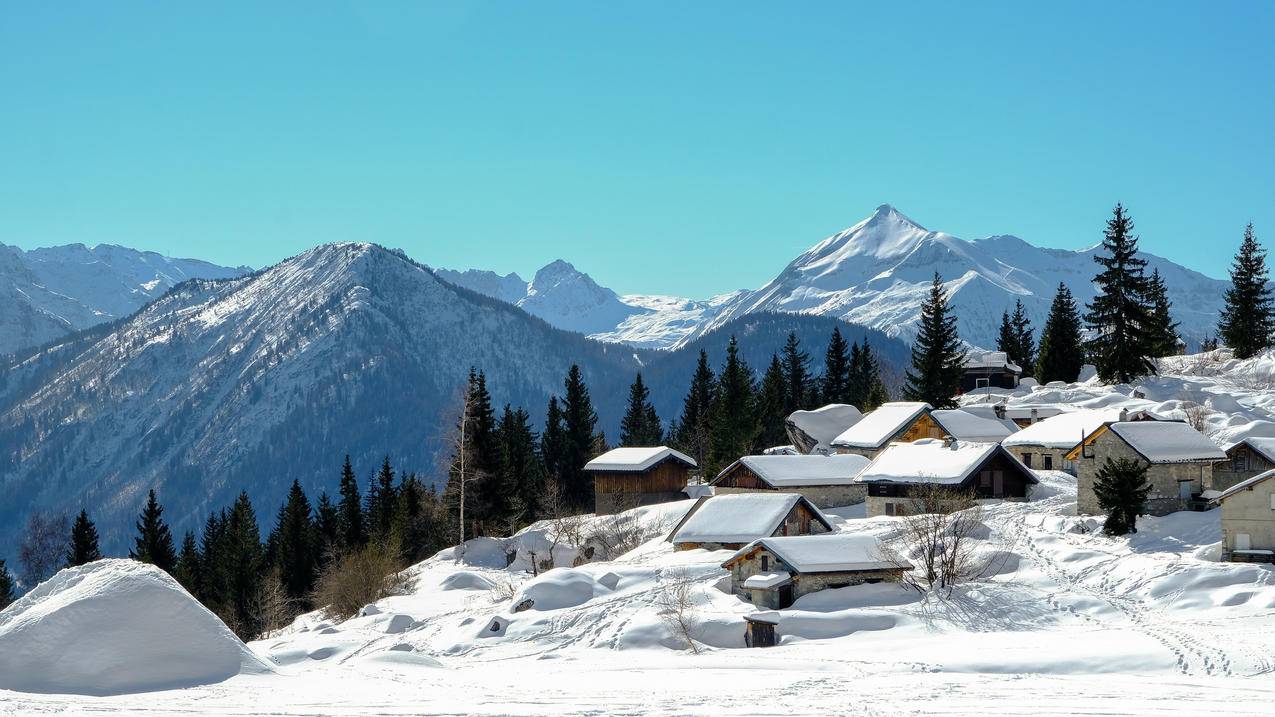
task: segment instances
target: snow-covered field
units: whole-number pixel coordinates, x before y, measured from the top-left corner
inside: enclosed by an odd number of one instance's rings
[[[893,585],[859,585],[805,596],[782,615],[780,647],[745,649],[743,616],[754,610],[725,591],[721,563],[731,552],[673,551],[657,532],[674,523],[691,501],[641,509],[637,520],[651,539],[616,560],[552,570],[533,580],[525,571],[528,548],[544,556],[544,531],[537,525],[510,541],[472,540],[459,561],[451,550],[412,568],[412,593],[381,600],[359,617],[337,624],[309,614],[275,637],[249,644],[274,672],[239,675],[219,683],[185,689],[105,697],[0,692],[0,713],[76,712],[252,714],[829,714],[1026,713],[1040,714],[1199,713],[1258,714],[1275,712],[1275,572],[1265,566],[1218,563],[1217,513],[1184,513],[1141,520],[1141,531],[1130,539],[1114,539],[1092,532],[1098,522],[1074,516],[1074,482],[1063,473],[1042,473],[1042,483],[1030,503],[995,505],[986,510],[985,548],[1002,553],[991,574],[961,587],[949,599],[927,598]],[[700,654],[691,654],[660,620],[658,604],[663,585],[692,579]],[[864,519],[861,507],[836,511],[838,531],[866,532],[888,540],[897,527],[894,518]],[[87,629],[74,649],[101,649]],[[513,611],[528,596],[536,601],[531,610]],[[506,569],[506,550],[518,549],[517,559]]]

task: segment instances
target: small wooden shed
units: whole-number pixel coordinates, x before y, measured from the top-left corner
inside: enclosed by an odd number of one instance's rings
[[[684,490],[697,463],[691,457],[665,446],[652,447],[624,447],[611,450],[588,462],[584,467],[585,472],[591,475],[594,481],[596,514],[610,514],[640,506],[686,499]]]

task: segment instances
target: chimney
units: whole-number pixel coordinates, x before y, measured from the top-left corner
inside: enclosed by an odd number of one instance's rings
[[[1121,408],[1119,415],[1119,419],[1122,423],[1128,421],[1129,417],[1129,413],[1127,408]]]
[[[998,403],[994,405],[994,413],[997,419],[1004,420],[1006,416],[1006,405]]]
[[[945,448],[954,449],[956,446],[956,441],[953,436],[949,435],[945,435],[943,439],[943,445]]]
[[[1030,424],[1035,424],[1039,419],[1039,410],[1036,408],[1032,408],[1030,412]]]

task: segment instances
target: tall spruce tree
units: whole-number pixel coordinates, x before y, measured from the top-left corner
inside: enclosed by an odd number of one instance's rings
[[[512,409],[507,403],[498,424],[499,462],[503,498],[498,518],[509,533],[527,523],[539,512],[544,480],[541,462],[536,450],[537,438],[530,424],[530,416],[522,409]]]
[[[320,563],[324,564],[339,551],[342,543],[342,536],[340,514],[338,509],[326,492],[322,492],[316,504],[315,514],[316,549]]]
[[[141,562],[151,563],[171,574],[176,569],[177,556],[170,529],[162,517],[163,509],[158,501],[154,489],[148,492],[148,499],[136,525],[138,532],[134,547],[130,552],[130,557]]]
[[[996,347],[997,351],[1004,352],[1012,362],[1019,350],[1018,343],[1018,335],[1013,326],[1008,309],[1002,312],[1002,318],[998,332]]]
[[[1138,239],[1133,233],[1134,224],[1121,205],[1117,204],[1107,224],[1101,251],[1093,259],[1103,268],[1093,279],[1098,291],[1084,318],[1094,335],[1086,347],[1103,383],[1128,383],[1156,371],[1147,330],[1149,326],[1148,296],[1149,284],[1145,272],[1146,261],[1137,256]]]
[[[741,456],[751,453],[760,429],[756,411],[756,387],[752,371],[740,355],[736,338],[732,334],[727,347],[726,360],[720,373],[712,413],[712,420],[710,433],[711,449],[709,460],[704,472],[708,475],[716,475],[721,469]]]
[[[583,467],[594,455],[595,442],[598,437],[596,433],[597,415],[593,407],[588,390],[578,365],[572,364],[564,383],[563,409],[564,445],[561,469],[564,493],[569,504],[580,510],[591,511],[594,505],[593,483],[589,475],[584,472]]]
[[[851,376],[851,349],[842,336],[839,327],[835,326],[825,353],[822,392],[822,400],[827,403],[838,403],[856,405],[852,403],[850,394]]]
[[[319,563],[315,527],[310,503],[298,481],[294,479],[288,494],[278,513],[272,548],[275,554],[272,558],[273,565],[278,568],[280,581],[285,592],[290,598],[300,601],[307,599],[314,586]]]
[[[15,580],[12,574],[7,567],[4,559],[0,559],[0,610],[2,610],[12,603],[16,598],[16,589]]]
[[[256,513],[246,492],[241,492],[232,506],[225,525],[219,557],[223,562],[220,571],[226,582],[227,602],[225,606],[227,624],[243,639],[254,637],[259,633],[261,626],[259,616],[254,608],[261,587],[264,556]]]
[[[782,445],[788,443],[785,425],[787,402],[787,381],[782,363],[777,354],[772,356],[771,361],[763,377],[760,390],[757,399],[760,430],[757,442],[762,448]]]
[[[1275,310],[1266,262],[1266,252],[1258,243],[1254,235],[1253,224],[1246,226],[1243,240],[1234,260],[1230,273],[1232,285],[1225,293],[1225,303],[1218,329],[1222,341],[1231,348],[1236,358],[1243,359],[1249,358],[1275,344]]]
[[[103,558],[99,548],[99,540],[96,528],[85,510],[81,510],[72,526],[69,548],[66,558],[66,562],[69,567],[80,566]]]
[[[781,353],[781,360],[785,382],[785,396],[784,415],[786,416],[797,410],[804,410],[813,407],[815,395],[809,355],[801,349],[799,340],[795,332],[790,332]]]
[[[202,578],[202,561],[193,531],[187,531],[184,535],[179,552],[176,570],[174,576],[183,587],[193,595],[198,596]]]
[[[1060,282],[1042,331],[1035,373],[1036,378],[1043,384],[1054,381],[1073,382],[1077,380],[1085,360],[1081,329],[1081,321],[1076,304],[1068,287]]]
[[[340,520],[341,540],[340,548],[344,551],[356,550],[367,544],[368,532],[364,522],[363,503],[358,483],[348,454],[346,454],[339,484],[340,497],[338,511]]]
[[[1031,376],[1034,372],[1037,347],[1033,327],[1021,300],[1017,300],[1014,312],[1010,319],[1016,339],[1016,351],[1012,360],[1022,368],[1024,376]]]
[[[673,435],[672,441],[675,447],[694,458],[699,466],[704,466],[709,459],[711,440],[712,407],[716,391],[716,379],[709,365],[707,353],[701,349],[688,391],[684,399],[682,412],[676,422],[676,431],[670,431]]]
[[[928,297],[922,302],[919,332],[911,350],[911,367],[906,373],[905,397],[909,400],[925,402],[936,408],[956,407],[955,397],[958,393],[966,359],[966,352],[961,343],[957,330],[957,319],[951,308],[940,276],[936,271]]]
[[[480,532],[487,532],[487,523],[497,522],[502,502],[498,472],[499,456],[496,431],[496,415],[484,372],[471,369],[468,388],[469,422],[466,433],[471,448],[467,472],[475,476],[473,491],[473,501],[467,505],[467,515]]]
[[[656,446],[662,444],[663,432],[661,423],[655,408],[650,399],[649,389],[644,384],[640,371],[631,385],[625,414],[621,423],[620,446]]]
[[[866,335],[859,351],[859,365],[854,381],[857,387],[856,391],[860,392],[863,398],[857,406],[866,412],[874,409],[890,400],[890,395],[881,376],[880,365]]]
[[[1179,340],[1178,325],[1172,318],[1172,305],[1167,293],[1167,289],[1157,269],[1155,269],[1148,281],[1146,339],[1151,357],[1171,356],[1177,353]]]
[[[551,396],[547,405],[544,429],[540,441],[540,451],[545,473],[546,480],[551,481],[560,488],[564,486],[564,477],[562,469],[565,450],[565,430],[562,413],[559,402],[556,396]]]
[[[372,537],[381,544],[385,544],[390,539],[394,516],[397,508],[397,490],[395,486],[395,472],[390,463],[388,456],[384,456],[382,464],[365,499],[366,511],[365,519]]]
[[[1145,503],[1152,487],[1146,480],[1147,465],[1139,460],[1124,458],[1113,459],[1109,457],[1099,469],[1094,482],[1094,491],[1101,510],[1109,514],[1103,531],[1111,536],[1137,532],[1136,518],[1145,512]]]

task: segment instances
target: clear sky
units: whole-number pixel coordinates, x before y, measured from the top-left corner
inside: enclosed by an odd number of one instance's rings
[[[0,13],[0,242],[28,247],[67,243],[115,243],[231,264],[265,265],[325,241],[366,240],[401,248],[428,265],[530,273],[560,256],[618,291],[702,296],[763,283],[803,249],[889,202],[921,224],[969,239],[1010,232],[1038,245],[1073,248],[1094,244],[1115,201],[1128,205],[1148,250],[1222,277],[1247,221],[1255,222],[1259,238],[1275,246],[1275,3],[775,3],[729,2],[259,3],[9,2]]]

